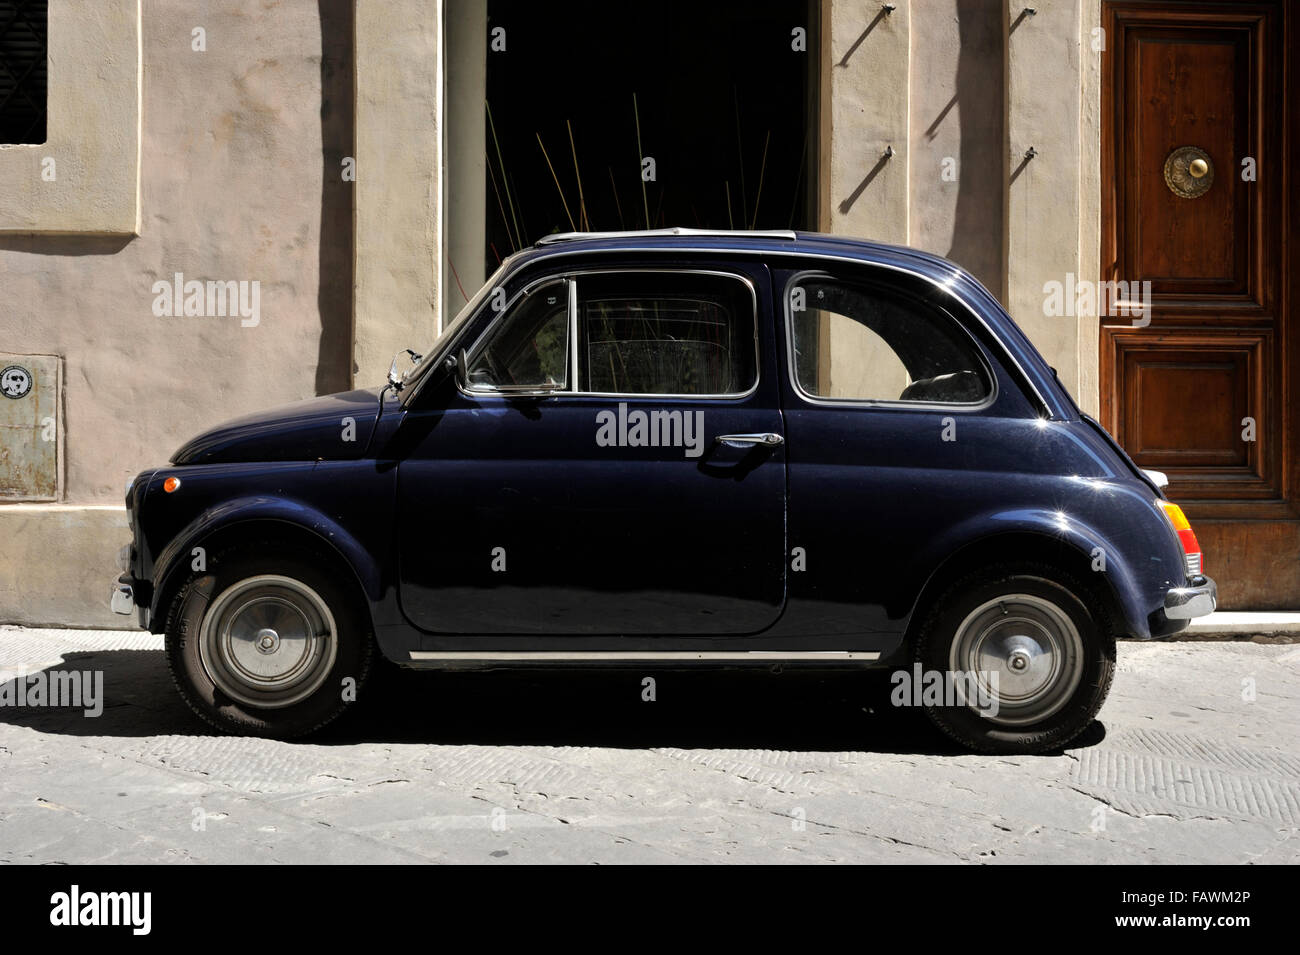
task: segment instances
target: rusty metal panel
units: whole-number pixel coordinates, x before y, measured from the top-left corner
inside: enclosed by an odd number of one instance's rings
[[[53,501],[59,498],[59,473],[61,362],[57,356],[37,355],[17,355],[0,352],[0,500]]]

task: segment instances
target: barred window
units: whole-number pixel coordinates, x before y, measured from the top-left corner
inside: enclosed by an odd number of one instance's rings
[[[0,144],[42,144],[47,139],[47,64],[48,0],[0,0]]]

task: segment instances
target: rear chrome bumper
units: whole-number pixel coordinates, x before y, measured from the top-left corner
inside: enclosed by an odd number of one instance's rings
[[[1186,586],[1171,589],[1167,592],[1164,605],[1165,616],[1172,620],[1186,620],[1210,614],[1217,608],[1217,587],[1213,579],[1203,575],[1190,577]]]
[[[114,582],[110,602],[110,609],[115,613],[122,615],[130,615],[135,612],[135,599],[133,583],[127,575],[124,575]]]

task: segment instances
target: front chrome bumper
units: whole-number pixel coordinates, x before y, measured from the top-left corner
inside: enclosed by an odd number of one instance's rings
[[[1190,578],[1185,586],[1171,589],[1167,592],[1164,605],[1165,616],[1172,620],[1186,620],[1210,614],[1217,608],[1217,587],[1214,580],[1204,575],[1199,575]]]

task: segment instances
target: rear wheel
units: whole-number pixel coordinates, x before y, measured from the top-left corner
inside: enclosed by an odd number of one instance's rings
[[[1113,677],[1116,647],[1104,612],[1077,580],[1052,568],[1006,565],[981,572],[956,583],[940,599],[918,633],[913,656],[925,672],[942,671],[959,691],[925,707],[928,716],[941,730],[971,749],[1004,753],[1035,753],[1058,749],[1086,729],[1103,704]]]
[[[197,715],[226,732],[286,738],[313,732],[338,716],[357,695],[371,668],[373,640],[361,596],[304,552],[268,551],[255,547],[223,552],[212,559],[207,570],[193,575],[174,598],[165,635],[168,661],[178,689]]]

